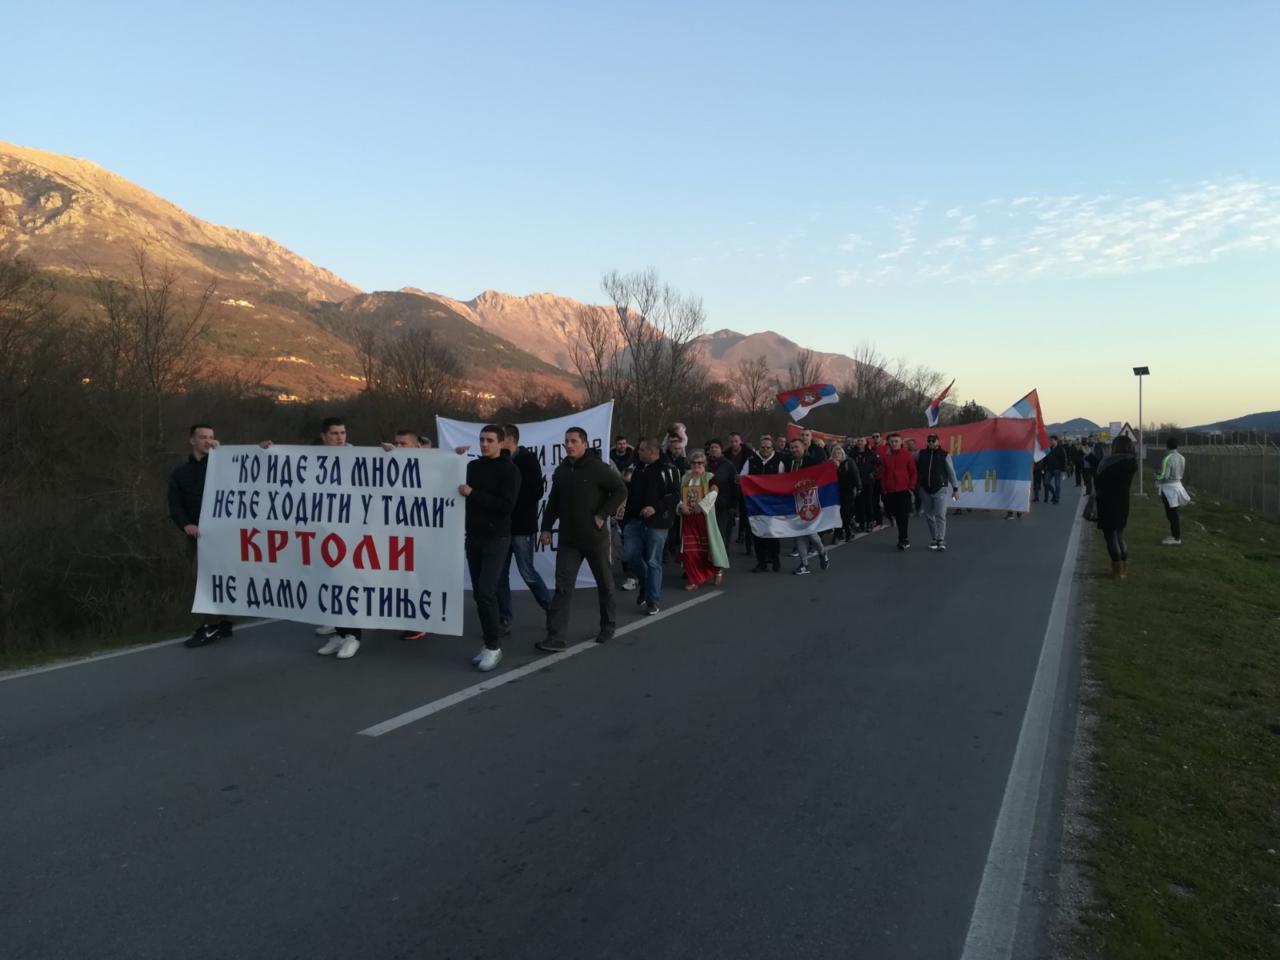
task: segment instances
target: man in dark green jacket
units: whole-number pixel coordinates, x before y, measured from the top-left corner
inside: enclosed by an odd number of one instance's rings
[[[587,562],[597,584],[601,625],[595,641],[602,643],[612,639],[615,627],[615,587],[610,566],[608,521],[625,501],[627,490],[619,472],[589,451],[587,434],[582,428],[572,427],[566,431],[564,445],[566,458],[556,469],[552,478],[552,488],[544,509],[540,540],[543,545],[551,544],[551,530],[559,520],[556,554],[555,587],[547,617],[547,637],[535,647],[546,652],[558,652],[567,649],[564,633],[568,627],[571,601],[578,571],[583,561]]]

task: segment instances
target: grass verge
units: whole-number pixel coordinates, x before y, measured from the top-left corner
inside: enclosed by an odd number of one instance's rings
[[[1095,811],[1097,831],[1090,857],[1101,908],[1087,923],[1090,945],[1107,960],[1280,957],[1280,524],[1207,496],[1185,511],[1182,547],[1160,546],[1168,531],[1158,499],[1135,497],[1127,538],[1131,554],[1128,580],[1109,580],[1110,563],[1098,534],[1091,563],[1097,575],[1088,655],[1098,692],[1091,706],[1098,716]]]

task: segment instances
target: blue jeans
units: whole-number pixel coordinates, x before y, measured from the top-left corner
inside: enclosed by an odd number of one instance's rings
[[[669,530],[649,528],[643,520],[627,520],[623,527],[624,564],[627,571],[636,576],[639,583],[640,594],[648,603],[659,604],[663,570],[663,553]]]
[[[545,612],[550,606],[550,591],[534,566],[533,555],[536,535],[513,535],[509,552],[500,575],[497,590],[497,597],[499,616],[504,623],[508,623],[513,619],[509,575],[511,559],[514,557],[519,574],[538,604]]]
[[[1060,500],[1063,472],[1059,470],[1048,470],[1045,475],[1045,499],[1056,503]]]

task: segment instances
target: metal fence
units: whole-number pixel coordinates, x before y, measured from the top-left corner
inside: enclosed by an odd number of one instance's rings
[[[1251,510],[1280,517],[1280,446],[1273,442],[1257,443],[1187,445],[1178,447],[1187,459],[1185,484],[1194,495],[1215,495],[1235,502]],[[1147,452],[1149,476],[1158,470],[1165,451],[1161,448],[1149,448]]]

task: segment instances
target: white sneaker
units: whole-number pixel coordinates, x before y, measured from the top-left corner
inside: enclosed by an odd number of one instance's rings
[[[1181,540],[1176,538],[1171,537],[1167,537],[1162,540],[1162,545],[1181,545]]]
[[[626,577],[619,588],[623,591],[631,591],[637,589],[638,585],[638,581],[637,578],[631,577]]]
[[[480,656],[476,665],[479,671],[486,672],[493,670],[502,659],[503,654],[501,649],[490,649],[486,648]]]
[[[339,636],[332,636],[323,646],[316,651],[318,655],[327,656],[332,655],[338,652],[342,647],[344,638]]]
[[[478,665],[485,655],[487,648],[482,646],[479,651],[471,660],[472,665]]]
[[[345,635],[340,638],[340,648],[337,654],[337,658],[342,659],[348,659],[354,656],[358,651],[360,647],[360,641],[355,637],[351,635]]]
[[[331,636],[335,634],[336,628],[330,625],[323,625],[316,627],[314,632],[316,636]]]

